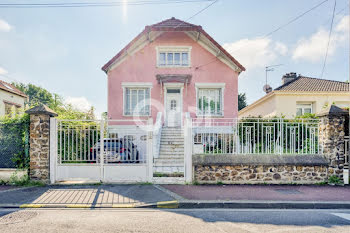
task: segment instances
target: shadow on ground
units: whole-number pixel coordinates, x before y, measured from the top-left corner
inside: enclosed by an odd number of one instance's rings
[[[22,205],[23,204],[50,204],[65,205],[69,204],[92,205],[92,207],[99,205],[130,204],[143,205],[141,204],[155,203],[161,201],[168,201],[175,200],[171,196],[161,191],[152,185],[72,185],[66,186],[52,186],[23,188],[22,189],[4,192],[0,192],[0,204]]]

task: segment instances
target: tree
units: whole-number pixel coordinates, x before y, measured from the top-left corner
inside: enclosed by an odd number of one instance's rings
[[[238,109],[239,111],[247,106],[246,98],[246,94],[244,93],[240,93],[238,96]]]
[[[29,99],[27,103],[26,103],[28,107],[32,107],[41,103],[46,105],[53,110],[59,115],[58,118],[63,119],[79,119],[83,120],[86,119],[91,120],[95,119],[94,111],[94,107],[91,107],[87,112],[77,110],[74,106],[68,104],[64,104],[64,99],[59,95],[55,93],[52,93],[45,89],[41,87],[32,84],[16,83],[12,83],[13,85],[27,95]]]
[[[62,106],[63,105],[62,96],[61,98],[58,94],[52,93],[51,93],[47,90],[41,87],[32,84],[16,83],[12,83],[13,85],[24,93],[28,96],[28,100],[27,105],[29,105],[29,107],[34,106],[40,103],[44,104],[53,109],[56,107]]]

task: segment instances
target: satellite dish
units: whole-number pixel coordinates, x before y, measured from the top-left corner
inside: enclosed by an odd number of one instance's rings
[[[267,84],[263,86],[263,90],[266,94],[271,92],[272,91],[272,87],[269,85]]]

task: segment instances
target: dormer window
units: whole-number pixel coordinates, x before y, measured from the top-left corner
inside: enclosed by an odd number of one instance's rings
[[[160,67],[189,67],[190,65],[190,55],[191,47],[177,47],[179,46],[171,47],[166,47],[161,46],[157,47],[157,66]]]

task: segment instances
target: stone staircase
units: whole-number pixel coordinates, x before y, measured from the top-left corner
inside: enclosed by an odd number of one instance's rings
[[[183,130],[180,128],[167,127],[163,127],[161,135],[160,148],[159,157],[154,159],[154,173],[172,176],[183,176],[184,170],[184,139]]]

